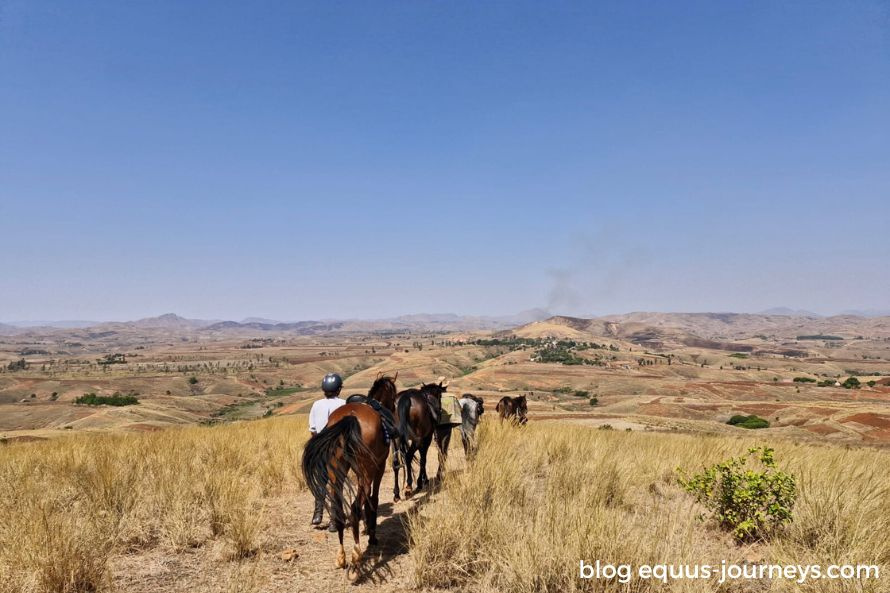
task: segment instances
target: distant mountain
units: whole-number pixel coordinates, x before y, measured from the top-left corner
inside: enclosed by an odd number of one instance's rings
[[[68,329],[83,328],[97,325],[101,322],[82,320],[26,320],[9,322],[8,325],[20,328],[48,327],[55,328]]]
[[[269,325],[276,325],[282,323],[282,321],[259,317],[249,317],[244,319],[239,323],[244,324],[248,324],[257,323]]]
[[[850,315],[863,317],[868,318],[882,317],[886,317],[890,316],[890,310],[883,310],[870,309],[866,310],[846,310],[841,312],[840,315]]]
[[[174,329],[195,329],[212,325],[215,321],[188,319],[172,313],[168,313],[159,316],[141,319],[128,323],[134,327],[143,328]]]
[[[786,316],[795,317],[806,317],[817,318],[824,317],[821,315],[810,311],[799,309],[793,309],[786,307],[777,307],[768,309],[759,312],[759,314],[764,315]]]
[[[0,335],[9,335],[17,333],[20,331],[20,328],[10,324],[4,324],[0,323]]]
[[[615,338],[654,348],[670,345],[678,345],[734,350],[741,346],[732,342],[743,342],[759,336],[770,336],[790,341],[796,340],[798,336],[821,335],[835,335],[850,339],[862,336],[881,338],[890,337],[890,316],[868,318],[856,316],[813,317],[778,315],[725,313],[672,313],[636,312],[627,314],[590,318],[556,316],[524,325],[504,332],[523,337],[593,340]]]
[[[311,335],[336,331],[342,328],[343,322],[304,321],[291,323],[268,323],[256,322],[242,323],[231,321],[222,321],[203,327],[201,331],[219,333],[226,332],[249,333],[258,331],[265,332],[294,333],[301,335]]]
[[[522,311],[514,315],[506,316],[498,316],[490,317],[490,319],[507,324],[520,325],[542,320],[552,317],[554,314],[547,310],[539,308],[535,308]]]

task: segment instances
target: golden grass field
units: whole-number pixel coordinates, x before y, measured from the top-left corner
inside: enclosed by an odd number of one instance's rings
[[[335,540],[317,532],[297,548],[305,565],[284,562],[275,555],[289,540],[267,542],[276,528],[282,500],[310,502],[297,469],[306,432],[302,415],[206,427],[175,428],[148,434],[69,435],[46,442],[11,444],[0,449],[0,482],[6,487],[0,505],[0,591],[69,592],[117,590],[269,591],[450,589],[486,592],[605,590],[612,591],[758,591],[770,589],[765,583],[741,582],[719,587],[708,581],[633,581],[630,585],[577,579],[579,558],[629,564],[751,562],[802,564],[867,563],[890,569],[890,455],[886,451],[839,446],[803,445],[780,439],[773,442],[780,465],[796,477],[800,492],[792,524],[770,541],[741,546],[701,516],[704,510],[677,486],[675,467],[697,470],[706,464],[739,454],[764,439],[605,430],[544,421],[518,429],[489,418],[482,424],[479,455],[468,465],[457,450],[449,461],[446,483],[438,492],[399,505],[409,544],[396,564],[373,568],[364,583],[350,586],[333,566]],[[185,579],[138,583],[125,574],[150,561],[176,565],[186,560],[201,564]],[[887,576],[874,582],[820,581],[797,586],[779,580],[770,591],[889,591]],[[292,518],[297,530],[308,534],[308,503],[305,514]],[[390,500],[385,487],[380,501]]]

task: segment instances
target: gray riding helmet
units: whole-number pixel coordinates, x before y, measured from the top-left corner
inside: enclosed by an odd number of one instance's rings
[[[333,373],[328,373],[323,377],[321,388],[326,393],[336,393],[342,388],[343,381],[339,374]]]

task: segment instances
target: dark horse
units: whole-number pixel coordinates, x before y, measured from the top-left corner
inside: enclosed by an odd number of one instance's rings
[[[396,406],[396,416],[403,444],[404,465],[406,474],[405,481],[405,497],[410,498],[413,494],[413,469],[412,465],[414,453],[420,451],[420,464],[417,482],[417,490],[421,489],[429,483],[426,471],[427,452],[434,436],[442,454],[436,480],[440,481],[444,473],[444,465],[451,434],[452,426],[448,425],[439,426],[438,421],[441,408],[441,396],[448,389],[444,380],[438,383],[422,384],[420,388],[409,389],[399,393]],[[394,489],[394,501],[400,501],[399,482],[399,474],[395,458],[393,466],[395,480]]]
[[[383,416],[371,406],[363,403],[347,403],[334,411],[330,416],[326,428],[309,440],[305,446],[302,459],[303,475],[310,490],[317,497],[324,497],[332,521],[337,530],[340,546],[336,561],[337,568],[346,568],[346,558],[343,543],[343,534],[347,519],[344,513],[345,495],[353,497],[349,516],[354,542],[350,567],[355,572],[363,559],[359,541],[359,520],[364,517],[370,545],[377,545],[376,528],[380,484],[385,470],[389,450]],[[380,377],[374,383],[367,397],[380,401],[384,407],[393,406],[396,390],[393,377]]]
[[[527,421],[527,404],[526,395],[511,398],[506,396],[501,399],[496,406],[496,410],[501,420],[508,419],[517,424],[524,425]]]

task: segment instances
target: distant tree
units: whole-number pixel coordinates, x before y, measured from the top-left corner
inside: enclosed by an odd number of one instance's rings
[[[11,362],[7,365],[7,369],[11,371],[26,370],[29,368],[29,365],[25,359],[22,358],[18,360]]]
[[[849,377],[840,385],[846,389],[859,389],[861,386],[860,381],[855,377]]]

